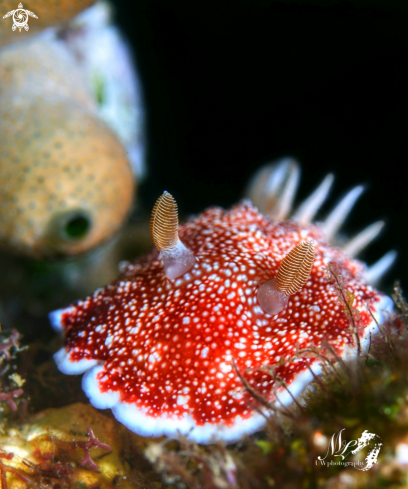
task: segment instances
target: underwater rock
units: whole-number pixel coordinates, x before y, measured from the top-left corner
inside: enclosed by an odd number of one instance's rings
[[[45,36],[28,43],[15,44],[0,51],[0,184],[0,246],[10,251],[37,257],[46,257],[82,253],[107,240],[117,232],[129,212],[134,192],[134,180],[124,148],[117,138],[96,113],[95,103],[73,58],[62,42]]]
[[[12,19],[2,19],[3,24],[0,30],[0,46],[13,42],[22,37],[27,38],[30,34],[38,32],[48,27],[66,23],[80,12],[94,3],[96,0],[62,0],[57,2],[48,0],[36,0],[36,3],[28,2],[24,2],[22,8],[31,10],[39,18],[33,19],[29,22],[29,31],[22,30],[22,32],[12,30],[13,23]],[[0,11],[1,17],[18,8],[19,0],[0,0]]]
[[[233,442],[260,429],[266,423],[249,392],[254,392],[266,402],[278,399],[280,403],[289,404],[321,370],[320,354],[329,346],[344,359],[353,358],[367,347],[384,312],[392,310],[392,300],[370,285],[370,279],[378,279],[385,268],[372,270],[329,242],[327,229],[332,232],[338,228],[356,200],[354,191],[335,208],[321,227],[311,221],[328,192],[327,180],[292,214],[287,202],[296,189],[289,174],[275,205],[293,216],[287,220],[277,220],[263,215],[247,200],[227,210],[211,208],[179,227],[174,200],[166,191],[153,208],[151,226],[153,241],[158,249],[132,263],[122,264],[120,278],[92,296],[51,314],[51,321],[56,329],[64,334],[65,346],[54,357],[63,374],[84,374],[82,385],[92,404],[99,408],[111,408],[115,417],[133,431],[144,436],[185,436],[200,443],[211,443],[217,439]],[[278,314],[269,314],[265,305],[269,297],[259,297],[263,284],[276,279],[286,256],[289,267],[300,258],[309,264],[297,263],[295,269],[303,276],[293,281],[287,269],[283,278],[298,284]],[[269,169],[272,175],[299,171],[297,165],[284,163]],[[314,247],[314,261],[310,253]]]

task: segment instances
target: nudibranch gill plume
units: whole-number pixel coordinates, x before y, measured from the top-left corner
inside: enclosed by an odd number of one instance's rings
[[[279,209],[279,219],[263,215],[247,199],[228,210],[211,208],[178,227],[177,207],[173,197],[166,191],[158,200],[152,214],[151,232],[156,249],[132,263],[122,264],[120,277],[113,283],[69,307],[50,314],[53,325],[65,335],[65,346],[54,356],[59,369],[66,374],[84,374],[82,386],[94,407],[112,409],[114,416],[132,431],[145,436],[186,436],[200,443],[210,443],[216,440],[232,442],[261,428],[265,421],[244,386],[236,371],[264,398],[288,404],[292,398],[283,387],[275,385],[277,376],[285,382],[294,397],[313,379],[306,363],[317,373],[321,370],[318,359],[295,356],[297,348],[321,347],[327,342],[343,358],[355,353],[357,346],[349,321],[335,291],[328,285],[325,269],[330,263],[340,271],[345,289],[354,295],[354,307],[359,310],[361,323],[360,342],[363,347],[376,326],[366,307],[368,302],[374,316],[381,321],[382,311],[391,311],[391,300],[367,283],[386,269],[394,256],[389,254],[370,269],[349,255],[375,236],[372,226],[345,245],[348,253],[330,243],[326,229],[333,233],[339,226],[360,192],[353,189],[339,204],[323,225],[312,223],[312,218],[328,192],[328,178],[289,220],[285,219],[295,192],[298,167],[292,162],[285,161],[270,168],[266,180],[282,179],[278,187],[270,186],[269,197],[275,199],[274,210]],[[265,177],[253,184],[259,188]],[[273,366],[275,375],[263,366]]]

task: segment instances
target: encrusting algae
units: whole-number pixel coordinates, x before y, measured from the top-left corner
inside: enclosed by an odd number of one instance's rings
[[[115,421],[97,412],[91,406],[77,403],[64,408],[45,410],[33,416],[20,425],[8,430],[0,436],[0,471],[5,474],[8,489],[36,487],[56,487],[57,483],[65,487],[76,487],[80,485],[85,488],[99,487],[103,489],[117,487],[132,488],[132,471],[130,466],[122,459],[125,438],[116,425]]]

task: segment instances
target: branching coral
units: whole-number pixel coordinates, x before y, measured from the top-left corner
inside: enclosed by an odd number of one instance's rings
[[[91,428],[88,426],[87,431],[90,438],[88,442],[75,442],[76,445],[84,450],[84,457],[80,464],[81,466],[88,465],[91,470],[98,470],[98,466],[92,459],[90,455],[89,449],[93,447],[98,447],[104,450],[110,451],[112,447],[99,441],[95,436]]]

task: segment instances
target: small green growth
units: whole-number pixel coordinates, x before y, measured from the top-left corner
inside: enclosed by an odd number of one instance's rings
[[[374,358],[368,358],[366,362],[366,366],[369,368],[379,366],[383,366],[383,363],[380,361]]]
[[[93,85],[95,98],[97,103],[100,107],[104,105],[106,101],[106,85],[102,75],[98,72],[94,74]]]
[[[263,455],[267,455],[273,448],[273,444],[269,441],[261,440],[257,440],[256,443],[261,449],[263,453]]]

